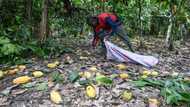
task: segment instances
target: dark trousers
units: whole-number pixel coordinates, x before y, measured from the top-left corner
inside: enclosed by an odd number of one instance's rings
[[[127,34],[123,27],[124,26],[118,26],[115,32],[114,31],[114,36],[116,34],[117,35],[123,40],[126,45],[127,43],[128,48],[129,46],[130,51],[134,52],[133,48],[132,47],[131,43]],[[108,32],[106,31],[101,31],[103,32],[99,34],[99,35],[101,42],[102,50],[105,56],[106,54],[106,47],[104,41],[105,36],[108,36],[109,37],[113,35],[108,35]]]

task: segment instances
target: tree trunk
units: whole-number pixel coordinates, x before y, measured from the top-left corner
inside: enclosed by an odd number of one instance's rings
[[[172,31],[173,33],[174,22],[174,18],[176,11],[176,5],[174,5],[171,1],[170,3],[170,12],[171,16],[169,17],[169,21],[170,23],[168,27],[167,34],[165,42],[165,46],[169,49],[167,50],[173,50],[173,37],[172,33],[173,35]]]
[[[0,0],[0,8],[2,4],[2,2],[3,0]]]
[[[32,0],[26,0],[26,17],[29,22],[31,21],[32,13]]]
[[[48,0],[43,0],[42,9],[43,7],[42,12],[41,22],[40,25],[41,23],[40,28],[40,33],[39,38],[41,42],[45,41],[45,40],[48,35]]]
[[[138,0],[138,6],[139,10],[138,17],[139,22],[138,20],[140,26],[139,31],[140,34],[139,39],[140,40],[139,47],[143,47],[143,43],[142,36],[143,36],[142,29],[143,25],[142,27],[141,13],[142,15],[142,0]]]
[[[172,35],[172,25],[173,27],[172,19],[170,19],[170,23],[168,27],[167,34],[165,42],[165,46],[170,50],[172,50],[173,46],[171,35]]]

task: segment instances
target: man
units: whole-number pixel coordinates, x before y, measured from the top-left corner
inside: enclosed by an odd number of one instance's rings
[[[95,47],[100,39],[103,50],[103,51],[106,56],[106,48],[104,42],[104,38],[109,36],[109,37],[115,34],[119,36],[128,46],[130,50],[130,51],[134,52],[134,50],[133,50],[130,42],[129,39],[122,26],[122,23],[121,22],[115,14],[107,13],[102,13],[96,16],[91,16],[87,18],[87,24],[91,26],[93,28],[94,32],[94,38],[92,44],[93,47]]]

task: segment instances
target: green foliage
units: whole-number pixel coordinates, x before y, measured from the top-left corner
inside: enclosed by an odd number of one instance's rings
[[[0,51],[1,63],[7,62],[7,61],[12,63],[16,63],[17,60],[20,60],[26,56],[28,56],[30,54],[35,54],[39,56],[43,56],[45,55],[44,50],[43,50],[35,39],[31,37],[30,26],[27,26],[22,24],[20,25],[15,25],[11,26],[4,30],[1,27],[0,29],[2,29],[0,33]]]
[[[103,85],[112,85],[113,81],[109,78],[105,76],[97,76],[96,79],[97,82]]]
[[[62,75],[58,72],[52,72],[54,73],[50,73],[52,74],[50,75],[53,82],[60,83],[64,81],[62,80],[64,80]]]
[[[79,79],[79,75],[78,72],[71,72],[69,75],[69,80],[73,83]]]
[[[48,89],[48,83],[47,82],[43,82],[41,83],[37,83],[35,87],[36,90],[39,91],[47,91]]]
[[[88,80],[80,80],[79,83],[81,85],[88,85],[92,82],[91,81],[87,79]]]
[[[141,80],[133,81],[134,84],[139,87],[150,86],[156,87],[160,89],[161,91],[161,93],[160,93],[164,98],[165,99],[167,104],[173,104],[177,105],[181,103],[190,103],[190,83],[186,82],[180,77],[178,78],[174,78],[162,80],[157,80],[145,79]]]
[[[0,58],[2,59],[1,62],[4,58],[6,61],[6,59],[10,60],[11,58],[14,62],[15,59],[15,56],[19,55],[20,53],[23,49],[22,47],[16,44],[11,43],[10,39],[9,39],[5,37],[0,37]]]
[[[45,48],[41,51],[46,53],[43,54],[51,56],[58,56],[64,53],[74,52],[73,51],[71,48],[64,46],[66,45],[62,43],[64,42],[60,40],[62,39],[59,40],[55,38],[48,38],[44,44],[41,45]]]

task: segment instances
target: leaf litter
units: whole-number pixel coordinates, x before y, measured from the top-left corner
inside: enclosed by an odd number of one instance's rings
[[[32,63],[24,65],[9,67],[11,71],[11,75],[4,74],[4,69],[2,69],[1,74],[3,71],[3,77],[0,81],[0,99],[1,105],[14,107],[17,106],[22,107],[27,106],[31,107],[36,106],[45,106],[56,107],[62,106],[81,107],[85,106],[104,107],[147,107],[145,106],[154,107],[170,107],[174,106],[168,103],[173,102],[176,106],[185,107],[186,103],[175,104],[175,100],[171,100],[176,97],[171,95],[173,94],[179,97],[181,95],[182,97],[176,100],[182,100],[187,101],[189,97],[188,93],[183,92],[178,95],[175,91],[180,89],[187,90],[186,85],[181,85],[177,82],[164,82],[164,84],[171,88],[170,84],[176,84],[178,89],[167,90],[167,87],[160,89],[159,87],[163,86],[163,82],[157,82],[173,78],[182,78],[187,83],[189,82],[190,66],[190,51],[189,47],[181,45],[182,47],[170,52],[162,48],[161,44],[155,44],[162,42],[159,40],[153,40],[158,42],[148,45],[147,49],[139,49],[138,51],[142,53],[149,53],[154,55],[158,57],[160,61],[158,65],[151,70],[147,70],[141,66],[128,63],[126,64],[122,64],[105,60],[99,52],[99,50],[94,50],[87,47],[82,48],[80,46],[76,48],[76,54],[66,54],[61,57],[57,59],[52,59],[45,61],[38,59],[33,60]],[[34,76],[33,71],[43,71],[43,75],[37,73],[37,78],[32,78],[32,81],[28,81],[24,84],[19,84],[15,86],[12,82],[14,78],[20,77],[26,75],[30,77]],[[56,91],[52,94],[52,90],[58,85],[55,84],[60,84]],[[162,96],[162,94],[169,94],[169,96],[167,97]],[[88,93],[86,88],[90,86],[94,86],[89,88],[88,89]],[[142,81],[145,79],[153,81]],[[59,98],[55,98],[55,96],[59,96]],[[150,41],[146,42],[150,44]],[[14,67],[18,67],[17,69]],[[167,91],[171,91],[170,93]]]

